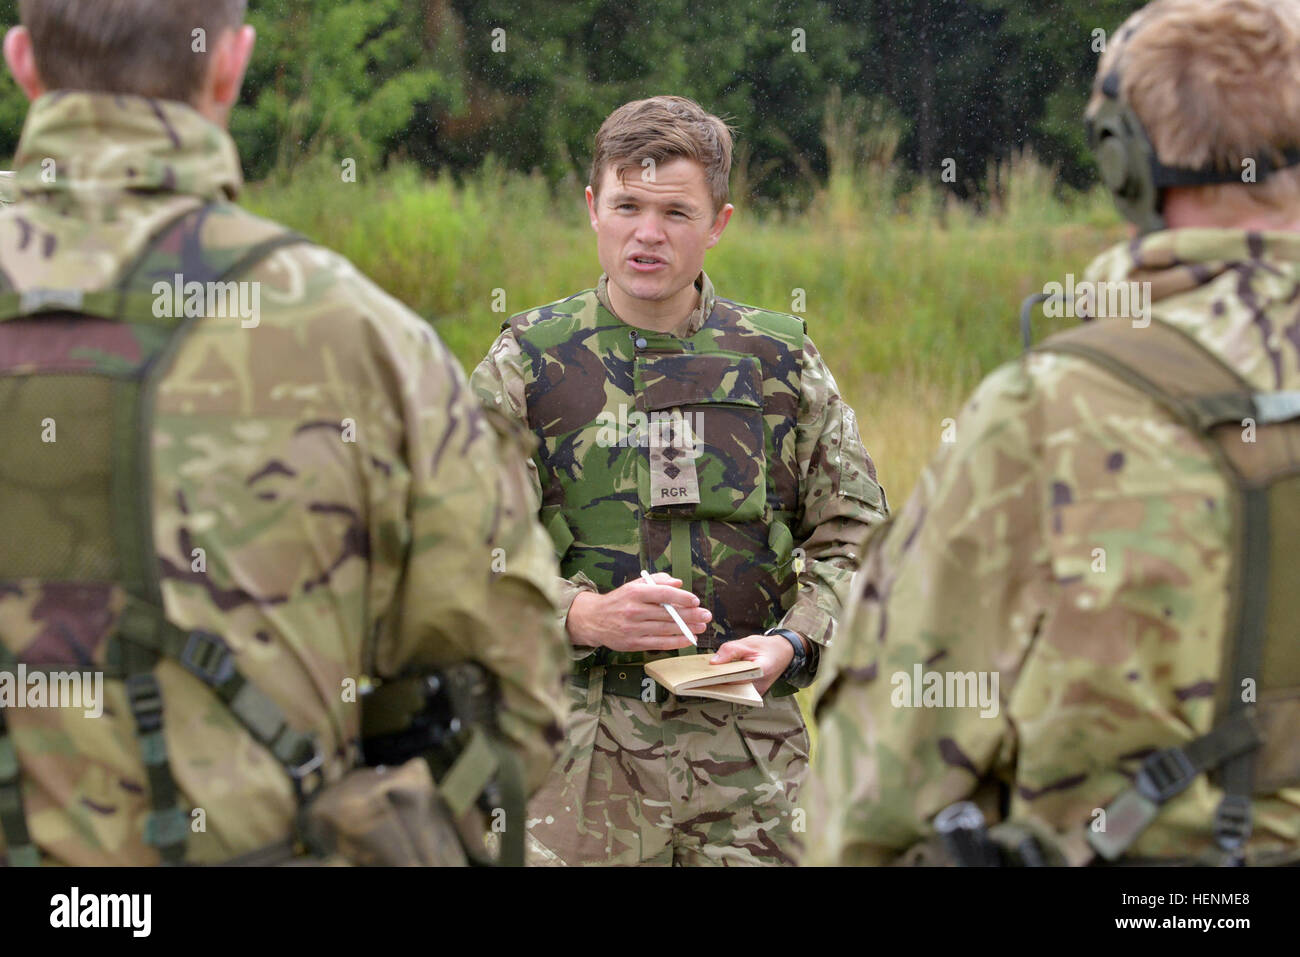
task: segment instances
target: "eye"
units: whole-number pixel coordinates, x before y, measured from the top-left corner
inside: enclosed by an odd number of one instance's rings
[[[624,203],[620,204],[615,207],[617,210],[635,210],[635,205],[630,203]]]
[[[670,210],[668,215],[672,216],[676,216],[682,218],[686,218],[686,214],[680,210]]]

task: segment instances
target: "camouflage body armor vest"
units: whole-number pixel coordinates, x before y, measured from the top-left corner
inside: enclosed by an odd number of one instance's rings
[[[701,652],[775,625],[794,600],[798,580],[792,566],[793,526],[801,506],[796,448],[804,335],[803,321],[719,299],[699,330],[688,339],[631,328],[602,306],[592,290],[508,321],[523,352],[528,419],[541,444],[534,455],[543,488],[541,519],[553,538],[564,577],[585,573],[603,594],[639,577],[641,569],[672,572],[715,616],[698,643]],[[578,665],[641,663],[646,653],[615,653],[604,648]]]
[[[1300,784],[1300,646],[1295,629],[1300,613],[1294,544],[1300,531],[1300,392],[1259,392],[1189,335],[1159,320],[1142,329],[1119,321],[1094,321],[1052,337],[1036,348],[1090,361],[1151,397],[1199,437],[1230,485],[1234,565],[1229,571],[1230,600],[1213,729],[1187,745],[1155,752],[1144,761],[1133,784],[1106,807],[1106,829],[1086,834],[1094,850],[1107,861],[1120,861],[1166,801],[1185,790],[1200,773],[1211,773],[1225,794],[1215,816],[1214,833],[1219,852],[1211,863],[1239,863],[1251,830],[1251,797]],[[1243,426],[1253,426],[1255,441],[1243,441]]]

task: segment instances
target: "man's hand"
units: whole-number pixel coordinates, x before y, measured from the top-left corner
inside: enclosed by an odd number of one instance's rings
[[[662,605],[673,604],[689,629],[695,634],[702,634],[712,617],[709,611],[701,607],[698,596],[681,588],[682,581],[662,572],[653,575],[654,585],[639,579],[631,581],[608,593],[580,592],[571,604],[567,619],[567,629],[574,645],[600,647],[626,652],[673,650],[690,644]]]
[[[747,637],[726,642],[710,660],[713,665],[738,660],[748,660],[760,665],[763,670],[762,678],[753,680],[756,690],[763,695],[784,672],[794,657],[794,650],[788,641],[780,635],[751,635]]]

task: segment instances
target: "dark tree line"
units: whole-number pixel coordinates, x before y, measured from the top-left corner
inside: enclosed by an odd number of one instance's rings
[[[1082,186],[1094,176],[1079,122],[1101,42],[1140,3],[1135,0],[832,0],[730,0],[725,4],[651,0],[251,0],[250,19],[261,35],[243,95],[245,106],[231,124],[251,179],[291,170],[311,156],[350,157],[370,169],[397,156],[430,169],[475,170],[491,155],[504,167],[539,171],[553,181],[586,174],[593,132],[610,109],[628,99],[669,91],[691,96],[738,127],[738,161],[746,188],[766,200],[796,196],[828,171],[823,128],[829,103],[896,125],[901,133],[899,160],[912,175],[937,176],[944,159],[955,160],[959,193],[983,182],[987,164],[1026,146],[1060,169],[1064,181]],[[15,147],[26,104],[7,75],[0,87],[0,135],[8,152]],[[16,0],[0,0],[6,23],[16,22]]]

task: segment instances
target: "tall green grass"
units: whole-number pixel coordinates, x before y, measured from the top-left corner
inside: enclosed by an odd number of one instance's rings
[[[1025,154],[987,171],[988,199],[981,210],[958,203],[925,182],[900,193],[890,136],[869,122],[863,134],[851,119],[839,128],[827,127],[832,174],[805,211],[755,214],[742,201],[719,246],[709,253],[705,266],[722,296],[784,312],[792,311],[797,289],[803,290],[809,331],[859,418],[863,435],[894,505],[900,504],[940,436],[943,419],[956,414],[964,395],[994,366],[1020,353],[1017,311],[1023,298],[1069,272],[1079,273],[1094,254],[1124,235],[1118,220],[1101,194],[1061,195],[1052,172]],[[406,166],[344,184],[336,166],[318,165],[302,169],[288,183],[250,187],[249,206],[343,253],[372,279],[430,321],[467,369],[474,367],[490,345],[506,315],[591,287],[600,274],[580,184],[554,195],[541,178],[507,174],[490,164],[461,183],[446,177],[428,179]],[[492,310],[503,290],[506,314]]]

